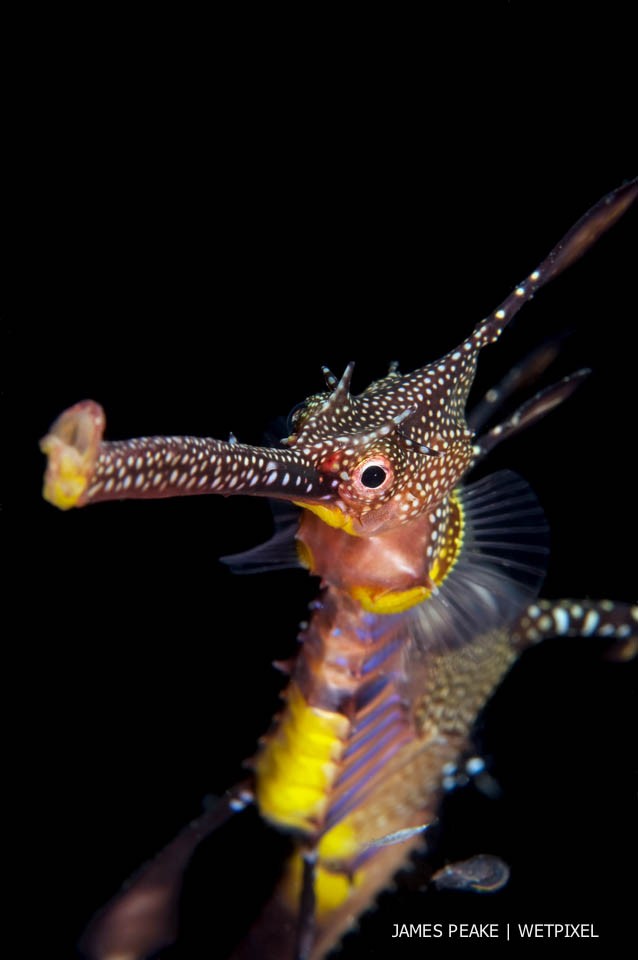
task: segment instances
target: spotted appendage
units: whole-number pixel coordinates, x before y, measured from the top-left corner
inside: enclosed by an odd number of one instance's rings
[[[579,637],[598,637],[615,642],[610,648],[610,658],[624,660],[630,659],[638,654],[638,606],[606,600],[598,601],[585,600],[579,601],[566,599],[550,601],[541,599],[529,606],[512,628],[511,640],[514,647],[520,649],[538,643],[547,638],[562,636]]]
[[[294,451],[254,447],[238,443],[191,437],[145,437],[117,442],[102,441],[105,422],[103,409],[93,401],[84,401],[65,411],[52,426],[49,433],[41,442],[41,449],[49,456],[43,496],[55,506],[64,509],[115,499],[154,499],[196,494],[243,494],[321,499],[329,496],[337,482],[334,478],[314,474]]]

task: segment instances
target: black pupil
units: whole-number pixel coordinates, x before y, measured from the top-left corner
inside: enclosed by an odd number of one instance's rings
[[[383,484],[386,478],[386,471],[380,466],[372,465],[365,468],[361,475],[361,481],[363,485],[369,488],[376,488]]]

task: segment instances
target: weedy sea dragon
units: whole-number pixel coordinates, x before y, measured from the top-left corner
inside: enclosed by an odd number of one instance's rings
[[[544,285],[584,253],[637,199],[638,180],[607,195],[574,226],[551,253],[466,340],[438,361],[403,376],[395,367],[357,396],[350,395],[351,363],[339,379],[324,368],[327,390],[308,399],[292,414],[290,434],[277,449],[188,437],[156,437],[104,443],[104,413],[96,403],[86,400],[62,413],[41,444],[49,459],[43,495],[62,510],[119,498],[156,498],[210,493],[267,496],[299,505],[299,517],[279,530],[269,544],[229,559],[244,571],[299,562],[322,579],[322,591],[302,632],[299,656],[291,669],[283,708],[256,755],[251,775],[167,846],[91,924],[81,945],[89,956],[141,958],[173,940],[180,876],[198,840],[252,802],[266,820],[296,837],[296,850],[269,906],[237,956],[294,960],[324,958],[423,841],[423,832],[436,818],[446,776],[467,750],[474,719],[523,649],[547,637],[573,635],[609,637],[623,658],[634,654],[638,635],[638,607],[608,601],[538,600],[548,554],[543,513],[525,481],[508,471],[465,485],[462,478],[499,443],[541,418],[571,394],[587,372],[582,370],[541,391],[495,428],[484,429],[495,407],[546,364],[543,349],[515,370],[466,418],[465,407],[481,349],[497,340],[518,309]],[[447,870],[447,884],[481,888],[503,882],[496,859],[478,858]]]

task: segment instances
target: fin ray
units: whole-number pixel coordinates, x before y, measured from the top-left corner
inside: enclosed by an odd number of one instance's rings
[[[298,509],[285,504],[282,508],[278,504],[273,507],[274,532],[268,540],[244,551],[220,557],[220,561],[226,565],[234,574],[255,574],[277,570],[298,568],[302,566],[297,551],[295,535],[298,527],[299,517]]]
[[[548,550],[547,525],[541,508],[529,485],[517,475],[509,471],[501,471],[460,490],[465,522],[464,543],[457,563],[439,589],[413,611],[417,649],[423,651],[438,647],[453,649],[479,642],[482,635],[514,622],[537,597],[545,575]]]

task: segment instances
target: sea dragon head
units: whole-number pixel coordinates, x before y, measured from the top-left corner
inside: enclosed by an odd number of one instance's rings
[[[49,458],[44,497],[63,509],[100,500],[127,497],[157,497],[201,493],[262,495],[294,502],[317,513],[328,523],[360,535],[409,520],[443,498],[456,484],[472,460],[472,434],[465,420],[465,407],[480,347],[477,338],[471,338],[440,361],[403,376],[395,368],[356,397],[349,390],[354,364],[350,363],[339,381],[324,367],[328,391],[310,396],[290,417],[291,433],[278,448],[258,447],[236,442],[183,437],[155,437],[111,443],[101,441],[106,419],[100,405],[86,400],[64,412],[41,443]]]
[[[291,501],[311,510],[329,524],[363,537],[407,522],[446,498],[478,455],[497,443],[495,429],[482,446],[475,441],[464,412],[481,348],[495,341],[518,310],[538,289],[578,258],[622,215],[638,196],[638,180],[618,188],[600,201],[567,234],[549,255],[465,341],[438,361],[403,376],[395,368],[356,397],[349,393],[353,364],[349,364],[340,380],[324,369],[328,391],[311,396],[291,417],[292,434],[277,448],[249,446],[235,440],[221,441],[186,437],[153,437],[111,443],[102,441],[104,415],[98,404],[87,400],[62,413],[41,445],[49,460],[43,495],[62,509],[107,499],[164,497],[204,493],[261,495]],[[572,380],[542,393],[500,428],[499,439],[537,418],[570,393]]]
[[[472,435],[465,418],[465,406],[475,371],[480,342],[473,337],[440,360],[406,375],[399,374],[394,364],[387,376],[373,383],[357,397],[348,392],[354,364],[350,363],[339,381],[324,367],[328,391],[312,396],[291,415],[293,431],[284,444],[303,457],[331,492],[318,508],[299,497],[297,501],[318,513],[327,522],[358,534],[373,533],[388,525],[406,522],[443,498],[457,483],[472,461]]]

